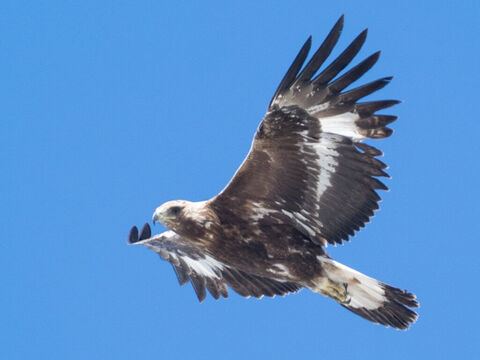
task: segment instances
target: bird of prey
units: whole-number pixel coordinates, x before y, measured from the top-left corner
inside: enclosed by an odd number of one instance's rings
[[[385,77],[345,91],[377,62],[380,52],[373,54],[341,74],[360,50],[366,38],[367,30],[361,32],[341,54],[320,71],[321,67],[336,44],[343,28],[343,15],[309,61],[304,65],[311,46],[311,36],[304,44],[280,83],[256,132],[248,155],[226,187],[216,196],[206,201],[196,202],[181,200],[167,202],[157,208],[153,215],[153,223],[161,223],[170,230],[154,236],[147,222],[140,232],[133,226],[128,236],[128,243],[144,245],[172,264],[181,285],[190,281],[200,302],[206,297],[206,288],[215,299],[228,296],[227,286],[243,296],[263,297],[294,293],[304,288],[329,297],[344,307],[372,322],[405,330],[418,318],[412,309],[418,306],[415,295],[372,278],[333,260],[325,251],[327,244],[342,244],[367,223],[377,209],[380,198],[376,191],[388,189],[377,177],[387,177],[385,164],[378,159],[383,152],[363,142],[366,138],[379,139],[391,136],[392,130],[387,125],[396,120],[396,116],[376,113],[399,103],[395,100],[358,102],[364,97],[384,87],[393,78]]]

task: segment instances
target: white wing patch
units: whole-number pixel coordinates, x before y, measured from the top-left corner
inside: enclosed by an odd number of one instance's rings
[[[306,109],[309,114],[313,116],[315,116],[315,114],[326,109],[330,106],[330,103],[328,102],[324,102],[310,107]],[[295,103],[292,104],[295,105]]]
[[[322,134],[316,143],[311,141],[304,143],[301,151],[304,153],[311,153],[304,148],[306,147],[314,150],[318,158],[317,161],[317,168],[308,168],[314,173],[318,173],[316,193],[317,195],[317,204],[319,204],[321,197],[328,188],[332,186],[330,179],[338,165],[337,159],[340,155],[336,149],[336,143],[330,138],[328,134]],[[300,134],[305,137],[308,137],[308,131],[304,131]],[[309,163],[305,160],[302,160],[307,164]]]
[[[355,122],[360,119],[360,115],[350,112],[328,117],[324,117],[318,118],[321,126],[322,132],[336,134],[344,136],[349,138],[355,141],[363,141],[366,137],[362,135],[359,128]]]
[[[298,212],[293,212],[293,213],[283,209],[282,208],[281,212],[286,215],[290,218],[295,220],[297,224],[298,224],[304,228],[309,234],[309,235],[314,236],[316,233],[314,229],[312,229],[308,224],[307,226],[308,220],[305,216]]]
[[[189,274],[193,272],[201,276],[219,279],[221,278],[220,274],[225,267],[225,265],[205,253],[200,257],[196,258],[191,256],[181,249],[177,249],[174,251],[168,250],[160,246],[160,241],[164,242],[166,240],[174,240],[175,236],[179,236],[173,231],[166,231],[151,238],[135,243],[136,244],[145,245],[146,247],[159,253],[162,257],[167,258],[171,262],[176,265],[180,264],[180,259],[187,265]]]
[[[274,264],[271,268],[267,269],[273,273],[273,274],[283,276],[290,276],[290,274],[289,270],[285,265],[278,263],[279,264]]]
[[[251,209],[253,213],[249,218],[256,221],[263,219],[267,215],[280,213],[278,209],[274,209],[268,208],[266,204],[261,203],[257,202],[252,202]],[[307,225],[308,219],[303,215],[298,212],[291,212],[284,209],[280,209],[281,213],[287,216],[294,221],[308,232],[312,236],[316,234],[315,230],[311,226]],[[279,199],[282,201],[275,201],[275,205],[283,206],[287,202],[283,199]]]
[[[269,208],[264,204],[257,202],[253,202],[251,203],[251,207],[253,214],[249,216],[252,220],[257,221],[264,218],[264,217],[269,215],[270,214],[279,212],[277,211],[279,210]]]
[[[213,278],[220,279],[220,271],[224,268],[224,264],[218,261],[207,255],[206,254],[205,259],[201,259],[195,260],[187,256],[181,256],[182,260],[194,271],[198,274],[202,276]]]
[[[318,156],[317,162],[320,170],[318,178],[317,187],[317,199],[319,202],[326,189],[332,186],[330,180],[332,173],[334,173],[335,169],[338,165],[337,157],[339,156],[338,152],[335,150],[335,146],[327,137],[321,136],[318,143],[314,143],[310,145],[315,149]]]
[[[318,119],[320,123],[322,132],[335,134],[344,136],[356,141],[363,141],[366,137],[361,132],[356,123],[360,118],[359,114],[350,112],[347,112],[332,116],[324,117],[316,115],[318,113],[326,109],[331,105],[328,101],[308,108],[306,110],[310,115]]]

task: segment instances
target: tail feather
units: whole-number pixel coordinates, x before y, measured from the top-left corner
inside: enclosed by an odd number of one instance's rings
[[[370,321],[395,328],[400,329],[407,329],[410,325],[416,321],[418,317],[417,313],[410,309],[409,307],[418,307],[418,304],[415,300],[415,296],[412,294],[390,286],[380,283],[384,288],[385,293],[383,303],[381,306],[373,309],[361,306],[358,302],[354,305],[350,304],[340,304],[356,314],[361,316]]]
[[[416,321],[418,317],[417,313],[410,309],[418,307],[419,305],[414,294],[408,292],[383,283],[337,262],[327,258],[321,257],[322,266],[329,281],[344,287],[346,292],[344,300],[340,302],[338,296],[332,297],[344,307],[358,315],[372,322],[399,329],[407,329],[410,325]],[[325,284],[324,278],[320,283]]]

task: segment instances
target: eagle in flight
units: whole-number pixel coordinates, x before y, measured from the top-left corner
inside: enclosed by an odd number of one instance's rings
[[[359,51],[366,38],[367,30],[362,31],[339,56],[317,74],[337,42],[343,27],[343,15],[337,22],[319,48],[304,66],[311,44],[311,36],[304,44],[276,90],[265,115],[256,132],[248,155],[229,183],[218,195],[206,201],[192,202],[181,200],[167,202],[156,209],[153,215],[153,223],[159,222],[171,230],[152,236],[148,223],[139,231],[134,225],[128,236],[128,243],[144,245],[172,264],[181,285],[191,282],[200,302],[205,299],[207,289],[214,298],[228,297],[227,286],[245,297],[285,295],[306,288],[331,298],[344,307],[372,322],[404,330],[418,318],[412,309],[418,306],[415,295],[376,280],[331,259],[324,249],[329,244],[341,244],[367,223],[377,209],[380,198],[376,191],[388,189],[377,177],[388,177],[385,171],[386,165],[377,158],[383,152],[362,142],[367,138],[379,139],[391,136],[392,130],[386,126],[398,117],[376,113],[400,102],[395,100],[357,102],[388,84],[392,78],[387,77],[344,91],[371,68],[379,58],[380,52],[375,53],[339,76]]]

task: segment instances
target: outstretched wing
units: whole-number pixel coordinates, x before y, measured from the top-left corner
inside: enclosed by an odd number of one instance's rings
[[[227,285],[239,294],[245,297],[253,296],[259,298],[266,296],[284,295],[302,289],[299,285],[289,282],[283,282],[267,278],[251,275],[228,266],[218,261],[209,255],[204,253],[179,235],[172,231],[168,231],[151,237],[151,231],[147,222],[139,233],[136,226],[131,229],[127,239],[128,244],[143,245],[156,252],[173,266],[179,282],[181,286],[190,281],[200,302],[206,298],[206,288],[215,299],[228,297]]]
[[[392,130],[385,126],[394,121],[396,116],[376,114],[376,111],[395,105],[399,101],[389,100],[358,103],[358,100],[384,87],[392,78],[386,77],[347,91],[343,91],[372,67],[379,58],[379,51],[338,77],[340,72],[348,65],[360,49],[366,38],[367,30],[363,31],[331,64],[315,76],[320,67],[330,54],[338,39],[343,26],[343,15],[310,60],[301,71],[311,45],[311,37],[305,43],[281,82],[272,99],[267,112],[255,135],[251,150],[228,185],[210,204],[220,216],[234,208],[236,215],[244,216],[246,221],[251,220],[259,221],[266,225],[281,222],[289,222],[313,241],[324,246],[326,241],[333,244],[346,240],[369,221],[380,200],[376,190],[388,188],[376,178],[388,175],[384,171],[386,165],[375,157],[382,155],[382,151],[361,142],[367,138],[379,139],[391,135]]]

